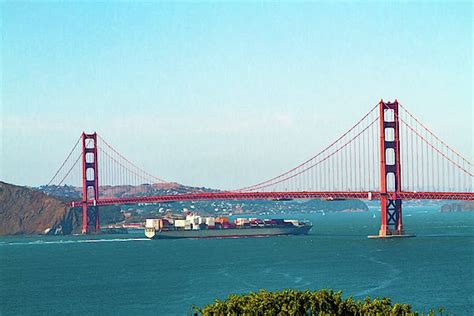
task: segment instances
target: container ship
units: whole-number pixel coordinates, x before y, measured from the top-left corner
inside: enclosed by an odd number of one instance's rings
[[[219,238],[268,236],[285,235],[298,235],[307,234],[313,225],[308,221],[280,219],[238,218],[231,222],[228,217],[203,217],[196,214],[190,214],[184,219],[160,218],[162,219],[146,219],[145,228],[145,236],[151,239],[201,238]]]

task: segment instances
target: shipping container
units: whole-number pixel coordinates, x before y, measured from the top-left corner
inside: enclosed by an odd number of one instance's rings
[[[249,219],[245,218],[238,218],[234,220],[234,223],[239,226],[241,226],[245,224],[245,223],[249,223]]]
[[[215,222],[218,222],[222,224],[223,223],[229,223],[229,218],[225,217],[217,217],[219,218],[215,219]]]
[[[186,226],[186,222],[188,221],[180,219],[178,220],[177,218],[174,222],[174,226],[177,227],[184,227]],[[189,227],[189,222],[188,225]]]
[[[159,229],[160,227],[160,219],[146,219],[146,221],[145,226],[150,228],[152,227],[156,229]]]
[[[205,223],[209,226],[214,226],[215,224],[215,219],[212,217],[208,217],[205,219]]]

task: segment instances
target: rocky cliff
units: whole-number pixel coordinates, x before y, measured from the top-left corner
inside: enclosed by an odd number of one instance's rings
[[[79,221],[76,214],[63,202],[40,191],[35,189],[13,185],[0,181],[0,235],[27,234],[42,234],[46,233],[69,234],[79,226]]]

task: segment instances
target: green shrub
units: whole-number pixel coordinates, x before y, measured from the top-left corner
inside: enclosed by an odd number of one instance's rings
[[[193,306],[193,315],[213,316],[250,315],[254,316],[293,315],[316,315],[320,316],[325,315],[420,315],[413,311],[410,305],[397,303],[393,304],[389,298],[374,298],[372,301],[368,296],[363,300],[355,300],[351,297],[343,298],[341,291],[335,292],[332,290],[323,289],[318,291],[309,291],[285,290],[272,292],[264,290],[255,293],[251,292],[247,294],[238,295],[234,294],[230,295],[224,300],[217,299],[214,303],[201,307]],[[430,311],[427,315],[434,315],[434,312]]]

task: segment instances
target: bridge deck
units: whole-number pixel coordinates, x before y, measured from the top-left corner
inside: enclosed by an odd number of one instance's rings
[[[97,205],[101,206],[119,204],[153,203],[164,202],[187,201],[214,200],[274,200],[297,199],[324,199],[328,200],[349,199],[380,199],[381,195],[379,192],[371,192],[367,191],[357,192],[233,192],[194,193],[174,195],[116,198],[102,198],[95,201],[89,200],[88,205]],[[400,198],[404,200],[417,200],[421,199],[430,200],[474,200],[474,193],[468,192],[402,192],[396,193],[392,192],[387,194],[390,199]],[[78,206],[82,205],[82,201],[73,201],[70,206]]]

